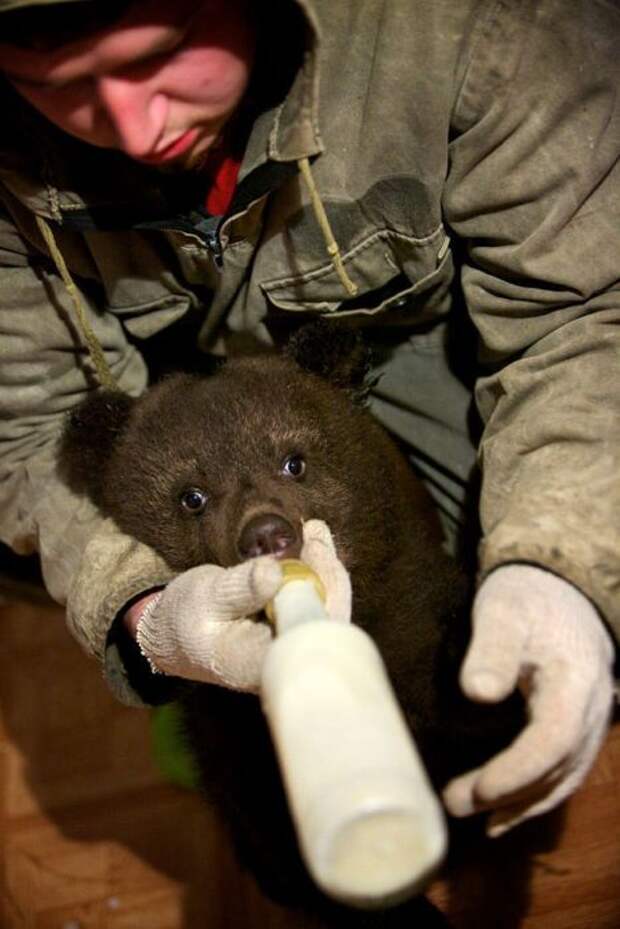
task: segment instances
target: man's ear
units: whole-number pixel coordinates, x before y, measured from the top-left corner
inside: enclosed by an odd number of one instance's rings
[[[336,386],[348,391],[355,400],[363,400],[373,384],[369,380],[371,364],[371,352],[358,332],[345,328],[323,319],[319,319],[314,322],[303,326],[292,337],[286,345],[285,354],[291,358],[304,370],[320,376]]]
[[[101,496],[106,466],[115,444],[126,427],[135,399],[120,391],[97,391],[91,395],[69,415],[60,442],[59,456],[61,473],[68,486],[76,492],[88,495],[95,504],[101,505]]]

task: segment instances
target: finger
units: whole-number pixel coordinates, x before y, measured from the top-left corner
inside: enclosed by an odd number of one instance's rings
[[[495,811],[488,819],[485,829],[487,835],[491,838],[498,838],[516,826],[530,819],[548,812],[561,803],[569,794],[564,792],[559,787],[547,794],[537,802],[531,801],[519,804],[513,804]]]
[[[351,616],[352,593],[349,574],[338,557],[331,533],[324,521],[312,520],[304,524],[304,542],[301,553],[302,560],[315,571],[322,581],[326,591],[326,609],[331,618],[341,621],[349,621]]]
[[[482,799],[478,786],[484,769],[484,765],[456,778],[444,788],[443,799],[447,809],[453,816],[462,817],[486,811],[494,811],[500,820],[521,814],[532,805],[549,797],[566,777],[566,767],[563,766],[548,773],[541,781],[525,784],[515,791],[498,798]]]
[[[537,785],[536,795],[532,791],[528,798],[495,811],[487,823],[486,832],[492,838],[496,838],[525,821],[549,812],[573,794],[585,781],[595,761],[607,730],[606,722],[601,729],[600,725],[590,731],[573,764]]]
[[[525,783],[511,791],[498,797],[486,798],[479,786],[485,767],[481,767],[461,776],[448,784],[444,791],[447,809],[455,816],[465,816],[485,811],[502,811],[514,809],[525,809],[551,795],[561,783],[568,778],[570,770],[570,760],[566,759],[559,766],[550,771],[537,781]]]
[[[487,808],[480,805],[476,797],[475,786],[480,775],[481,768],[477,768],[455,778],[449,782],[442,792],[442,798],[448,812],[454,817],[465,817],[477,813]]]
[[[479,787],[485,769],[484,765],[454,779],[444,788],[443,799],[446,807],[452,816],[461,817],[487,811],[494,811],[498,823],[515,818],[515,824],[527,809],[557,795],[557,803],[571,792],[571,788],[567,788],[565,793],[560,794],[560,785],[567,782],[567,769],[569,764],[566,760],[563,764],[549,772],[540,780],[523,784],[514,790],[497,797],[487,798]],[[555,804],[552,799],[546,808],[550,809]]]
[[[336,550],[332,535],[327,525],[324,521],[316,519],[306,521],[303,525],[303,538],[302,555],[307,552],[318,548],[335,556]]]
[[[539,671],[535,677],[534,691],[530,699],[531,721],[509,747],[494,758],[482,769],[476,788],[478,798],[484,803],[498,803],[547,778],[555,778],[558,772],[575,757],[583,741],[584,707],[575,702],[573,691],[549,671]]]
[[[520,675],[526,638],[526,626],[518,615],[504,613],[494,598],[485,596],[483,587],[475,600],[473,610],[473,630],[472,639],[461,670],[460,681],[464,693],[472,699],[482,702],[496,702],[505,698],[515,689]]]
[[[584,715],[577,709],[573,726],[566,722],[559,738],[553,737],[549,729],[537,737],[537,754],[543,753],[544,757],[536,768],[530,767],[518,758],[522,751],[529,762],[534,753],[529,742],[535,728],[534,720],[509,749],[486,764],[454,779],[444,789],[443,798],[448,811],[455,816],[467,816],[487,810],[495,810],[487,828],[489,835],[498,836],[525,819],[546,812],[561,802],[578,788],[589,772],[604,740],[609,724],[607,705],[603,700],[601,712],[585,712],[587,722],[579,724]],[[534,696],[535,713],[542,728],[545,728],[544,714],[553,712],[553,706],[557,707],[557,718],[568,720],[573,716],[572,712],[559,708],[555,698],[549,701],[551,710],[536,704],[539,695]]]
[[[525,795],[523,799],[497,809],[490,816],[486,826],[486,832],[490,837],[495,838],[500,836],[521,823],[552,810],[575,792],[582,782],[585,776],[580,767],[567,771],[565,765],[561,770],[556,772],[555,777],[551,776],[539,783],[530,787],[529,795]]]
[[[224,569],[214,577],[210,590],[206,593],[209,620],[230,620],[256,613],[275,595],[282,581],[282,572],[280,564],[270,556],[262,556],[250,560],[232,568]]]

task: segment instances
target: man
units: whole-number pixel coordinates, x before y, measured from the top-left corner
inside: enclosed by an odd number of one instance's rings
[[[561,802],[584,779],[603,740],[610,715],[619,582],[617,381],[620,246],[617,101],[620,10],[614,3],[551,0],[363,3],[290,0],[264,6],[239,0],[155,0],[109,3],[0,0],[5,124],[0,163],[0,311],[4,429],[0,523],[4,539],[19,552],[39,550],[48,588],[68,609],[69,624],[88,650],[102,660],[116,694],[132,702],[164,700],[171,678],[151,672],[132,644],[136,635],[153,669],[253,690],[266,643],[254,624],[236,622],[266,601],[278,580],[263,562],[225,571],[225,598],[209,573],[175,578],[157,556],[124,536],[66,490],[55,473],[55,443],[64,416],[96,382],[112,380],[133,394],[145,389],[150,347],[180,342],[189,354],[194,332],[203,351],[219,352],[237,337],[277,341],[308,311],[364,327],[380,361],[373,410],[411,449],[412,459],[429,481],[453,546],[459,543],[475,460],[470,404],[472,380],[483,427],[477,450],[482,470],[480,579],[462,685],[472,699],[495,702],[519,685],[528,699],[531,721],[509,750],[447,786],[445,803],[456,816],[489,809],[489,833],[494,835]],[[342,602],[347,590],[326,535],[305,541]],[[475,326],[477,344],[459,336],[466,310]],[[213,611],[196,630],[198,604]]]

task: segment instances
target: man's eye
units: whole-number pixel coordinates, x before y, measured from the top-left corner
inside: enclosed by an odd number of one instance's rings
[[[281,470],[282,474],[293,479],[299,479],[306,473],[306,463],[304,459],[301,455],[289,455],[284,461]]]
[[[199,514],[203,512],[206,506],[208,499],[206,493],[199,488],[191,487],[182,493],[180,500],[182,507],[189,512],[193,514]]]

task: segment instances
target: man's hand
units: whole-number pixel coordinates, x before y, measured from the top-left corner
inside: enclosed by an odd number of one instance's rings
[[[232,689],[254,692],[258,690],[262,665],[272,634],[268,626],[251,618],[277,593],[282,577],[280,563],[272,556],[262,556],[228,569],[213,565],[198,566],[179,575],[163,591],[145,596],[127,612],[126,623],[130,631],[134,631],[140,648],[154,670],[198,681],[218,684]],[[347,572],[337,557],[330,532],[324,523],[313,519],[304,525],[301,558],[321,577],[327,592],[326,609],[335,620],[350,620],[351,600],[350,582]]]
[[[492,703],[504,699],[519,685],[528,703],[529,723],[511,746],[480,768],[473,770],[449,783],[444,792],[445,805],[454,816],[466,816],[483,810],[493,811],[486,828],[489,835],[498,836],[524,820],[550,810],[577,789],[590,770],[607,732],[613,695],[613,675],[614,645],[591,603],[573,585],[538,567],[514,564],[498,568],[483,582],[473,605],[473,638],[461,672],[461,687],[472,700]]]

